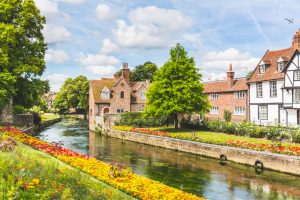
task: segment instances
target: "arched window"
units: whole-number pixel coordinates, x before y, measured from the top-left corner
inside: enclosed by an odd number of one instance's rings
[[[120,98],[124,98],[124,91],[121,91],[120,96]]]

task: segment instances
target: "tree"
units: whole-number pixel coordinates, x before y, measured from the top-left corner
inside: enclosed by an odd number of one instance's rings
[[[223,117],[226,122],[230,122],[232,118],[232,112],[231,111],[226,109],[225,111],[224,109],[224,113]]]
[[[81,75],[73,79],[71,78],[66,79],[60,91],[57,95],[54,102],[54,107],[62,111],[67,110],[71,108],[75,108],[83,110],[86,118],[87,106],[87,101],[88,101],[87,97],[89,85],[89,82],[86,77]]]
[[[43,72],[45,68],[45,64],[44,57],[46,49],[46,46],[42,32],[43,27],[46,21],[44,17],[40,15],[40,12],[35,5],[33,0],[0,0],[0,71],[1,77],[9,77],[10,83],[12,87],[7,87],[1,88],[7,94],[5,98],[0,99],[7,102],[14,94],[14,99],[23,98],[22,94],[25,87],[17,88],[23,85],[24,80],[32,83],[25,86],[33,86],[33,84]],[[27,92],[36,88],[26,88]]]
[[[148,80],[152,81],[156,71],[157,71],[158,67],[153,63],[149,61],[148,61],[144,63],[144,64],[136,66],[131,72],[130,75],[130,79],[133,81],[143,81]],[[122,69],[117,72],[117,75],[121,76],[122,74]]]
[[[181,114],[190,114],[194,112],[207,112],[209,109],[209,105],[207,96],[203,94],[203,85],[200,81],[202,76],[199,72],[199,69],[195,65],[194,57],[188,57],[184,47],[178,44],[170,50],[170,58],[161,68],[157,70],[152,83],[149,88],[146,94],[147,98],[146,107],[146,114],[153,116],[173,116],[175,128],[178,128],[178,116]]]
[[[14,93],[15,89],[14,89],[13,85],[15,82],[15,78],[9,73],[2,73],[4,72],[0,73],[0,112],[5,105],[9,99]]]

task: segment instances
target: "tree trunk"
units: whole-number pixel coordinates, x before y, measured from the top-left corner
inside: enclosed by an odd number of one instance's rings
[[[174,115],[174,123],[175,129],[178,129],[178,117],[177,113],[175,114]]]

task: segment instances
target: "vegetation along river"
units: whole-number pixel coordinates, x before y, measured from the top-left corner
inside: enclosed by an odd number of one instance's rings
[[[209,199],[216,199],[231,200],[239,199],[243,200],[262,199],[300,199],[300,177],[275,172],[266,170],[261,173],[255,172],[254,168],[242,165],[231,163],[222,164],[218,160],[176,151],[118,139],[102,136],[88,130],[88,125],[86,121],[80,119],[70,118],[65,118],[60,122],[47,128],[35,136],[41,139],[50,142],[57,142],[62,141],[65,147],[82,153],[89,154],[101,160],[120,163],[129,167],[136,173],[154,180],[160,181],[165,184],[197,195]]]

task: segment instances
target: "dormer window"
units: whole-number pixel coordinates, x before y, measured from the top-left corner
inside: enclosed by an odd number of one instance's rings
[[[102,90],[101,94],[101,98],[104,99],[110,99],[110,92],[106,87]]]
[[[266,65],[264,64],[260,65],[259,66],[259,74],[264,74],[266,71]]]
[[[283,61],[279,61],[281,62],[277,62],[277,70],[278,72],[282,72],[282,71],[284,68],[285,62]]]

